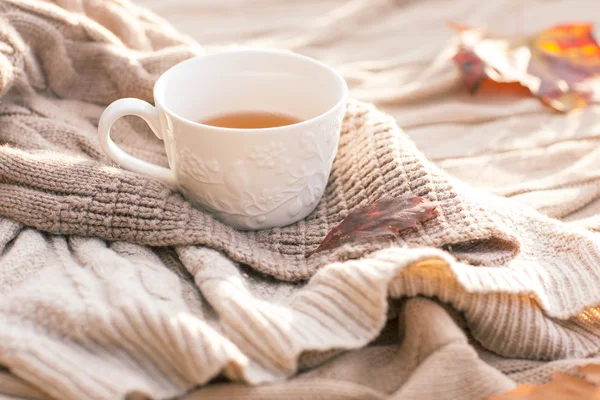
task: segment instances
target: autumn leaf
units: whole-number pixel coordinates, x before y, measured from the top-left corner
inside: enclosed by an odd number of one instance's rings
[[[504,394],[498,396],[494,396],[489,400],[600,400],[600,365],[592,364],[577,368],[580,376],[559,372],[552,374],[552,380],[547,383],[539,385],[522,385]]]
[[[453,23],[452,28],[458,31],[460,41],[453,59],[459,67],[464,81],[471,93],[476,93],[485,81],[489,80],[501,83],[518,82],[544,103],[559,111],[565,112],[587,106],[592,96],[590,80],[600,75],[600,49],[593,35],[591,24],[573,24],[559,25],[543,31],[531,37],[521,38],[510,38],[494,37],[481,29]]]
[[[321,244],[313,253],[333,249],[347,243],[353,243],[364,240],[385,236],[396,236],[400,231],[418,226],[419,222],[427,220],[435,214],[436,203],[427,201],[423,198],[411,194],[407,194],[396,198],[384,197],[370,205],[355,210],[349,213],[343,221],[329,232]]]

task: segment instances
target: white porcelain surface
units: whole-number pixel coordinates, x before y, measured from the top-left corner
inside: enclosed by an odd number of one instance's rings
[[[155,107],[141,100],[128,98],[115,101],[104,111],[99,124],[100,143],[108,156],[125,169],[152,176],[178,188],[192,202],[210,211],[223,221],[239,229],[260,229],[287,225],[305,217],[315,208],[323,194],[336,152],[347,90],[344,80],[331,68],[312,59],[288,52],[265,50],[235,50],[190,59],[171,68],[158,79],[154,89]],[[110,140],[110,128],[115,121],[125,115],[137,115],[144,119],[158,137],[164,141],[170,169],[157,166],[138,159],[122,151]],[[209,117],[236,111],[265,111],[292,115],[304,121],[293,125],[263,129],[231,129],[208,126],[195,122]]]

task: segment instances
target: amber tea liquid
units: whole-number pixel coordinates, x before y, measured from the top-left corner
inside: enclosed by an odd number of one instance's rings
[[[300,119],[284,114],[267,112],[253,111],[248,111],[244,112],[236,112],[219,115],[203,120],[199,121],[200,123],[217,127],[239,129],[252,129],[271,128],[295,124],[302,121]]]

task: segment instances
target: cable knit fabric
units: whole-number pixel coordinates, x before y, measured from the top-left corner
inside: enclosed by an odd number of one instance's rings
[[[153,82],[167,67],[205,50],[151,13],[126,1],[78,1],[0,0],[0,44],[0,356],[0,389],[13,396],[67,399],[163,398],[186,395],[190,398],[399,398],[482,399],[533,379],[527,363],[554,362],[548,370],[572,368],[600,351],[600,238],[596,233],[545,216],[524,204],[469,187],[430,163],[391,118],[370,105],[353,100],[348,103],[337,156],[324,198],[309,218],[291,226],[258,232],[239,232],[221,223],[154,180],[115,168],[101,152],[96,136],[97,119],[108,102],[124,96],[151,100]],[[330,252],[307,256],[350,211],[386,195],[399,196],[409,192],[439,203],[438,216],[395,239],[349,245]],[[128,152],[154,163],[167,165],[164,147],[141,121],[127,116],[113,127],[113,138]]]

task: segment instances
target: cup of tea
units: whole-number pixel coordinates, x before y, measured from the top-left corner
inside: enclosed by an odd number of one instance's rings
[[[124,98],[110,104],[100,118],[98,131],[102,150],[115,162],[125,169],[153,177],[177,188],[190,202],[207,210],[224,222],[238,229],[255,230],[288,225],[304,218],[313,211],[323,194],[336,153],[347,94],[347,86],[343,78],[330,67],[313,59],[286,51],[243,49],[195,57],[177,64],[160,76],[154,87],[154,106],[140,99]],[[120,149],[110,138],[110,130],[115,121],[126,115],[136,115],[145,120],[158,138],[163,140],[169,164],[167,169],[136,158]]]

